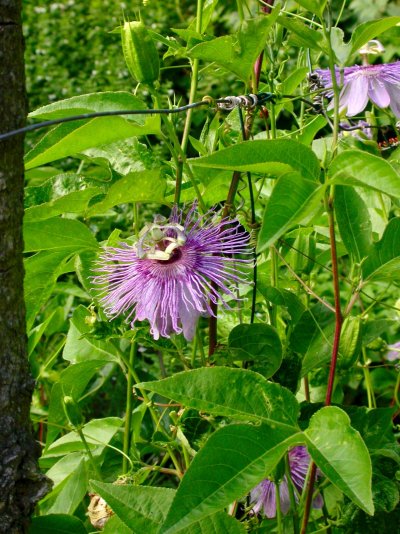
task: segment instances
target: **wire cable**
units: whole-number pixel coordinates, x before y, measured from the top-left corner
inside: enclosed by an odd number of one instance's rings
[[[215,103],[219,109],[229,111],[235,107],[241,107],[252,108],[263,104],[274,99],[275,95],[271,93],[260,93],[256,95],[229,96],[215,100],[207,96],[201,101],[174,108],[160,109],[145,109],[105,111],[81,114],[45,121],[20,128],[15,130],[0,134],[0,141],[8,139],[17,135],[43,128],[74,121],[91,119],[100,117],[130,115],[136,115],[173,114],[180,113],[195,108],[206,106],[210,107]]]

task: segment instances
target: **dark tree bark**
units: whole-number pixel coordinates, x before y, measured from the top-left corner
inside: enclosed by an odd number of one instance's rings
[[[30,517],[37,502],[49,490],[49,482],[40,472],[37,465],[38,447],[33,437],[29,415],[31,399],[34,383],[29,371],[26,349],[25,312],[23,297],[22,228],[23,206],[23,136],[0,142],[0,532],[9,534],[26,533]],[[0,134],[23,126],[26,115],[26,103],[21,15],[21,0],[0,0]]]

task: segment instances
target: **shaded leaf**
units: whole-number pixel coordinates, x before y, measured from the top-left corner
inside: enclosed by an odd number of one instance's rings
[[[394,218],[389,221],[381,240],[374,245],[368,257],[362,266],[362,270],[364,277],[369,279],[398,280],[400,279],[400,218]]]
[[[87,531],[80,519],[71,515],[63,514],[50,514],[45,516],[33,517],[29,530],[29,534],[71,534],[72,532],[75,534],[87,534]]]
[[[255,361],[264,364],[264,370],[263,377],[268,378],[274,374],[280,366],[282,359],[282,346],[279,336],[276,331],[272,326],[265,324],[239,324],[229,333],[228,346],[235,359]]]

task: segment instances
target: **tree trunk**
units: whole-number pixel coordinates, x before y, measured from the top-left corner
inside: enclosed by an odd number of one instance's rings
[[[34,382],[30,374],[26,350],[25,311],[23,297],[22,228],[23,206],[23,135],[0,142],[0,532],[9,534],[26,533],[30,517],[37,502],[49,490],[49,481],[40,473],[37,463],[39,451],[33,436],[29,417],[30,405]],[[0,0],[0,134],[24,126],[26,114],[26,101],[20,0]]]

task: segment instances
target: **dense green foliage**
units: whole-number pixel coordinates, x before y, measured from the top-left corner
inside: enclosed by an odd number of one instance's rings
[[[42,449],[41,465],[55,486],[40,504],[30,532],[93,532],[86,514],[92,492],[90,517],[105,518],[95,526],[105,533],[295,532],[308,521],[308,533],[330,528],[332,533],[393,531],[398,520],[400,454],[396,442],[399,407],[398,358],[387,359],[388,347],[399,341],[400,227],[400,149],[396,144],[396,120],[389,107],[382,109],[370,103],[348,125],[363,119],[373,126],[372,135],[339,129],[339,122],[349,120],[328,107],[329,98],[322,98],[324,111],[320,114],[306,74],[317,67],[360,64],[359,49],[378,37],[387,49],[378,56],[380,62],[395,62],[400,12],[389,2],[378,2],[369,14],[354,0],[341,11],[340,2],[278,2],[270,14],[263,13],[258,2],[197,1],[201,17],[191,1],[123,5],[119,2],[72,1],[39,6],[26,1],[27,80],[33,119],[45,120],[98,111],[173,107],[210,96],[211,104],[184,114],[101,117],[59,124],[43,135],[28,139],[25,206],[25,287],[30,361],[37,386],[31,413]],[[217,217],[235,215],[248,234],[258,268],[243,267],[252,283],[235,288],[228,312],[219,304],[218,321],[201,316],[192,342],[177,334],[155,340],[145,319],[130,326],[125,313],[109,321],[93,283],[101,247],[136,243],[141,229],[158,214],[168,217],[174,202],[187,210],[196,198],[200,214],[212,208]],[[323,496],[325,507],[306,512],[313,489],[297,494],[290,483],[291,510],[270,519],[253,512],[248,492],[269,476],[279,483],[290,474],[286,451],[304,444],[319,470],[314,486]],[[157,69],[140,85],[127,71],[139,77],[148,68],[136,42],[124,43],[126,66],[117,27],[122,21],[140,18],[159,53],[161,79],[155,80]],[[256,109],[218,109],[213,99],[251,93],[274,93]],[[260,81],[252,72],[261,56]],[[211,332],[217,327],[217,344]]]

